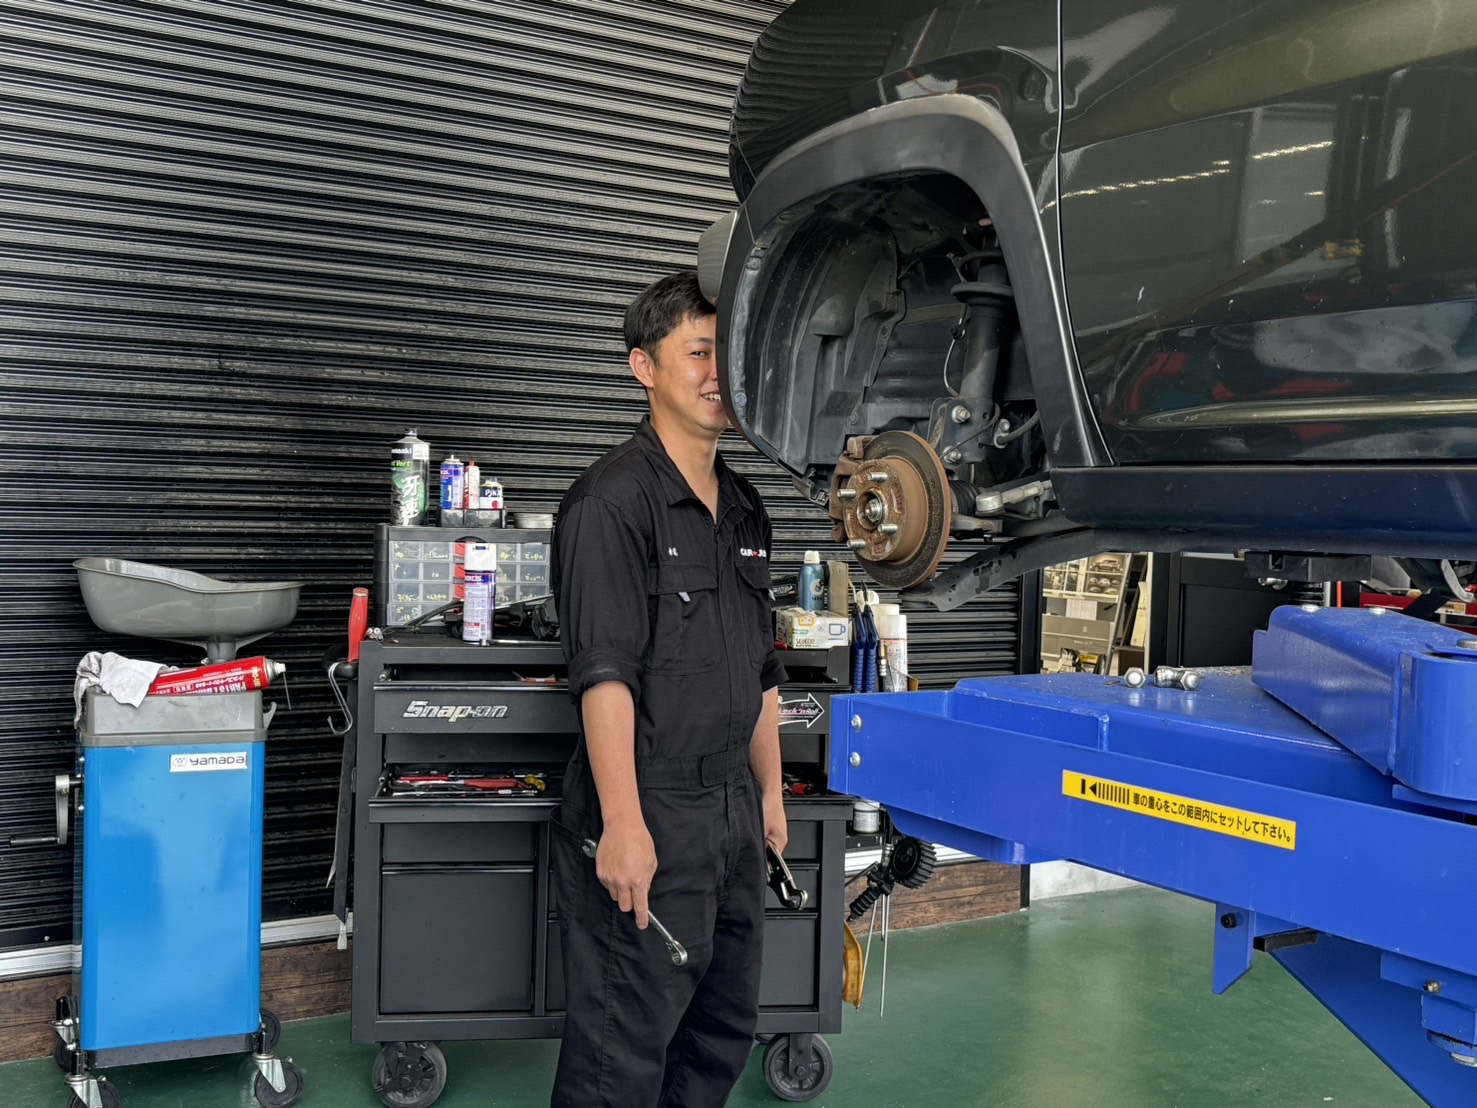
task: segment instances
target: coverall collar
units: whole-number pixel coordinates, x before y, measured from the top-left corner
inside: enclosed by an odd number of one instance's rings
[[[689,499],[701,502],[668,454],[663,443],[651,424],[649,416],[644,416],[634,436],[650,460],[663,488],[669,505],[674,505]],[[739,504],[745,511],[754,512],[755,505],[746,491],[734,479],[731,471],[721,454],[715,457],[715,466],[719,484],[720,519],[726,511],[726,505]]]

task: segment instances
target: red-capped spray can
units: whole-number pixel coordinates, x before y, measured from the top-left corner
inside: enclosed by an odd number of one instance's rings
[[[160,674],[149,687],[148,695],[169,696],[198,695],[255,691],[267,687],[271,681],[285,673],[285,666],[262,656],[204,665]]]
[[[469,513],[475,513],[479,508],[480,470],[476,462],[468,460],[464,469],[464,509]],[[465,518],[465,522],[470,525],[474,523],[476,516],[469,514]]]

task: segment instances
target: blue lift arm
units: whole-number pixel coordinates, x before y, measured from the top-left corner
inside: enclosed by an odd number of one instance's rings
[[[1389,612],[1291,607],[1278,610],[1257,642],[1253,670],[1204,671],[1198,690],[1129,686],[1119,679],[1079,674],[966,680],[951,691],[837,697],[833,701],[831,786],[885,804],[900,831],[990,860],[1020,864],[1062,857],[1217,904],[1212,985],[1220,993],[1250,969],[1253,949],[1264,948],[1434,1108],[1466,1108],[1477,1102],[1477,642],[1455,631]]]

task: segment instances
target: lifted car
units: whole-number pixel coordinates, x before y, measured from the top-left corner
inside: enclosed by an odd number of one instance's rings
[[[729,153],[740,206],[703,236],[698,269],[720,309],[720,381],[734,426],[797,479],[877,582],[948,608],[1023,571],[1105,550],[1251,550],[1272,577],[1366,578],[1372,554],[1399,555],[1418,586],[1459,592],[1477,545],[1477,111],[1477,6],[1464,0],[1156,1],[1128,0],[797,0],[757,41],[735,103]],[[938,573],[950,541],[973,540],[980,552]]]

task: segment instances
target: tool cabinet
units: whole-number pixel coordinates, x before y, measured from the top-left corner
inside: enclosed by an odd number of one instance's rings
[[[558,643],[522,640],[472,647],[440,633],[391,635],[362,645],[356,702],[353,879],[354,915],[352,1041],[383,1044],[371,1080],[386,1105],[413,1106],[432,1103],[447,1081],[446,1062],[435,1043],[447,1040],[557,1037],[562,1033],[564,988],[556,905],[551,894],[548,818],[559,799],[560,776],[577,740],[578,726]],[[791,839],[786,855],[797,883],[810,894],[804,910],[787,910],[769,893],[758,1035],[767,1040],[766,1071],[778,1096],[801,1101],[818,1094],[830,1078],[830,1054],[819,1034],[841,1030],[845,839],[853,801],[824,793],[825,721],[812,718],[827,705],[837,667],[818,657],[793,659],[801,681],[782,696],[806,707],[782,731],[794,773],[818,788],[815,794],[787,800]],[[391,778],[405,771],[544,774],[548,789],[537,796],[390,793]]]

